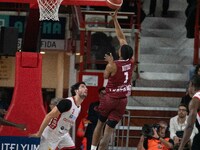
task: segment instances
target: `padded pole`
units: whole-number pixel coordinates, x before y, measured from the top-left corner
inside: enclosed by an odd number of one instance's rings
[[[45,110],[43,104],[42,94],[41,90],[42,76],[42,58],[41,54],[37,53],[29,52],[17,52],[16,55],[15,78],[15,84],[14,91],[11,103],[9,107],[8,112],[5,117],[5,119],[16,123],[22,124],[26,124],[27,126],[27,130],[23,131],[13,127],[3,126],[1,126],[0,131],[0,135],[3,136],[26,136],[37,131],[45,115]]]

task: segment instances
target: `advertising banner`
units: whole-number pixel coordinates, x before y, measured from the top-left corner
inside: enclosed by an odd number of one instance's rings
[[[39,145],[40,139],[38,138],[23,137],[7,136],[0,136],[0,149],[3,150],[37,150],[39,149]]]

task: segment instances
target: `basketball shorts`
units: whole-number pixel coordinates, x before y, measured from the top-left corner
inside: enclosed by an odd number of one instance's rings
[[[69,133],[63,134],[65,135],[60,136],[56,134],[50,130],[47,129],[49,128],[46,128],[43,133],[41,137],[40,143],[39,150],[55,150],[57,148],[62,149],[64,148],[71,149],[75,148],[75,145]]]
[[[97,110],[102,116],[108,118],[106,119],[113,120],[119,122],[124,114],[126,109],[127,102],[127,98],[126,97],[124,98],[119,98],[119,99],[108,97],[110,96],[105,94],[102,98],[101,100],[100,98],[100,103],[97,109]]]

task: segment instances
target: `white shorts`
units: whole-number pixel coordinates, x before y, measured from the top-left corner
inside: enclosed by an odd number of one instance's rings
[[[47,129],[45,129],[41,137],[40,143],[39,150],[55,150],[57,148],[61,149],[65,148],[70,149],[74,149],[75,147],[75,145],[69,133],[67,133],[61,136],[59,136]]]

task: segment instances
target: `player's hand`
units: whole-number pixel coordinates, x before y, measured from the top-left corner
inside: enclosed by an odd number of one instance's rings
[[[33,137],[40,138],[41,136],[38,132],[37,133],[31,134],[30,133],[29,137]]]
[[[27,128],[25,124],[19,124],[16,126],[20,129],[25,131]]]
[[[108,53],[110,54],[105,54],[104,58],[106,62],[107,61],[108,63],[112,63],[113,62],[113,58],[112,53]]]
[[[114,12],[110,13],[110,14],[113,19],[116,18],[117,18],[118,9],[117,8]]]

